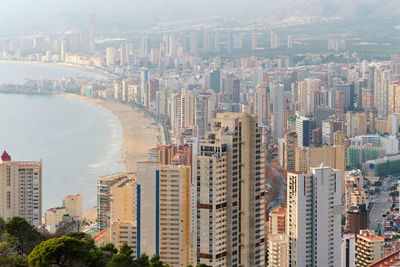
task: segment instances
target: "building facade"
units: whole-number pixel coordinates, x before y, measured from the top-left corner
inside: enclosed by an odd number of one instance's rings
[[[5,150],[1,157],[0,168],[0,216],[4,218],[7,221],[16,216],[22,217],[31,224],[37,227],[41,226],[42,222],[42,162],[24,161],[12,161],[11,158]]]

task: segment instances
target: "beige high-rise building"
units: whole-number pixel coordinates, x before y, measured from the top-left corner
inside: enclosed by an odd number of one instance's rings
[[[211,129],[206,136],[207,142],[199,143],[199,153],[193,160],[194,222],[194,265],[201,263],[212,266],[265,266],[265,199],[263,173],[263,162],[260,130],[257,126],[257,117],[243,113],[218,113],[216,119],[212,120]]]
[[[189,166],[175,165],[165,165],[160,167],[160,192],[159,196],[160,202],[159,212],[160,226],[160,238],[159,242],[160,246],[159,256],[163,262],[172,266],[176,266],[185,267],[191,263],[191,251],[190,247],[191,235],[191,169]]]
[[[62,217],[67,213],[67,209],[64,207],[57,207],[53,208],[46,210],[45,215],[45,222],[46,226],[56,225],[62,221]]]
[[[285,234],[273,234],[275,235],[270,235],[268,238],[268,266],[271,267],[287,267],[288,265],[288,249],[289,245],[288,240],[288,236]]]
[[[356,266],[359,267],[369,266],[376,261],[381,259],[384,255],[384,238],[380,236],[375,235],[373,230],[365,229],[367,230],[361,230],[357,237],[356,243],[355,245],[356,249],[355,254],[356,252]]]
[[[135,256],[140,258],[140,250],[138,247],[138,236],[140,238],[138,234],[138,211],[138,192],[140,188],[137,183],[129,181],[117,187],[113,190],[112,201],[112,217],[109,230],[111,242],[119,249],[125,243],[132,247]]]
[[[389,105],[389,87],[392,82],[392,75],[391,70],[379,65],[379,66],[376,67],[374,74],[374,101],[375,107],[379,116],[385,117],[388,115]]]
[[[65,198],[63,200],[63,207],[65,207],[69,215],[75,217],[82,217],[83,213],[83,197],[81,194],[78,194],[74,195],[69,195]]]
[[[0,216],[4,218],[7,221],[16,216],[23,217],[31,224],[38,227],[42,224],[42,162],[24,161],[12,161],[10,156],[4,150],[0,163]]]
[[[298,148],[297,146],[295,154],[295,171],[298,172],[307,172],[309,169],[310,165],[310,161],[309,148]]]
[[[270,236],[276,234],[282,234],[286,232],[285,229],[286,225],[286,215],[287,211],[286,207],[280,206],[279,206],[273,210],[269,213],[268,226],[269,237]]]
[[[367,132],[367,117],[366,113],[358,113],[348,112],[346,115],[346,119],[347,135],[348,137],[352,137],[361,135],[365,135]]]
[[[296,167],[295,159],[296,157],[296,148],[298,147],[298,143],[297,136],[296,132],[291,132],[287,134],[286,134],[284,138],[284,143],[285,145],[284,150],[285,154],[284,159],[284,164],[283,168],[287,169],[289,171],[295,171]]]
[[[295,172],[307,172],[311,168],[315,168],[321,165],[328,166],[342,171],[346,170],[346,145],[333,145],[335,146],[312,147],[296,148],[295,165],[296,167]]]
[[[398,114],[400,114],[400,84],[398,83],[391,83],[389,87],[389,114],[393,113]]]
[[[132,177],[128,175],[123,173],[118,173],[120,174],[115,174],[98,178],[97,187],[97,230],[101,231],[108,228],[110,222],[111,214],[111,198],[113,189],[114,189],[124,183],[130,181]]]

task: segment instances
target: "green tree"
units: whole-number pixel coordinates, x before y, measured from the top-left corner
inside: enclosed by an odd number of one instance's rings
[[[111,260],[108,265],[110,267],[129,267],[136,266],[134,260],[133,251],[130,246],[125,243],[120,249],[118,254],[113,256]]]
[[[85,263],[89,252],[85,250],[86,246],[85,242],[68,236],[57,238],[53,238],[43,242],[34,248],[28,257],[28,261],[29,265],[34,266],[50,266],[55,265],[60,267],[67,266],[75,266],[79,264]]]
[[[160,259],[159,255],[153,255],[153,256],[150,261],[150,267],[167,267],[170,265],[164,264],[163,263]]]
[[[12,243],[9,243],[8,240],[5,240],[0,242],[0,266],[24,266],[25,264],[25,258],[17,253],[16,252]],[[3,239],[7,239],[6,237]]]
[[[103,253],[103,257],[104,261],[108,263],[109,262],[111,261],[112,257],[118,253],[118,249],[115,247],[113,243],[108,243],[107,245],[101,248],[101,249]]]
[[[1,236],[1,235],[5,233],[6,229],[5,228],[6,223],[5,221],[1,216],[0,218],[0,238]]]
[[[27,222],[24,218],[18,217],[13,217],[10,221],[5,224],[5,228],[10,237],[15,240],[15,249],[19,255],[28,255],[36,245],[38,245],[42,240],[41,236],[32,225]]]
[[[113,254],[117,254],[118,252],[118,250],[113,243],[108,243],[107,245],[101,248],[101,250],[103,250],[105,252],[109,252]]]
[[[142,254],[139,259],[136,260],[136,266],[139,267],[146,267],[150,266],[149,256],[145,254]]]

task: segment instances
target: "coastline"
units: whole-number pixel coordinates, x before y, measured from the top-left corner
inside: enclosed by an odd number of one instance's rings
[[[88,72],[90,72],[101,75],[108,79],[113,79],[118,78],[118,76],[107,72],[101,69],[90,66],[72,64],[59,62],[48,62],[36,61],[20,60],[0,59],[0,63],[14,63],[29,64],[40,65],[57,67],[74,69],[77,70]]]
[[[61,94],[61,96],[90,102],[98,104],[111,111],[119,120],[121,124],[123,132],[123,140],[121,148],[121,151],[125,166],[125,172],[136,172],[136,162],[146,160],[148,155],[148,150],[154,147],[162,145],[163,141],[162,133],[159,125],[149,119],[129,105],[121,103],[105,101],[105,100],[72,94]]]
[[[148,150],[158,146],[163,145],[164,139],[161,127],[147,118],[141,113],[137,111],[131,106],[127,104],[106,101],[100,99],[83,96],[72,94],[61,94],[61,96],[93,103],[100,105],[109,110],[117,117],[121,124],[123,133],[123,140],[121,146],[121,152],[125,167],[125,172],[136,172],[136,162],[142,161],[146,161],[148,156]],[[85,211],[83,216],[88,222],[96,222],[97,211],[95,207],[86,211]]]

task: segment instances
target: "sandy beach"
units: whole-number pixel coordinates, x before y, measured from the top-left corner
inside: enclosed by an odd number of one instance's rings
[[[162,145],[162,132],[157,124],[132,108],[131,106],[124,104],[105,101],[98,99],[69,94],[66,94],[62,96],[87,101],[101,105],[105,108],[107,108],[117,116],[122,126],[123,132],[122,155],[125,161],[125,166],[126,172],[136,172],[136,162],[141,161],[146,161],[147,159],[149,149],[157,146]],[[94,221],[96,215],[95,208],[86,212],[84,216],[88,221]]]

